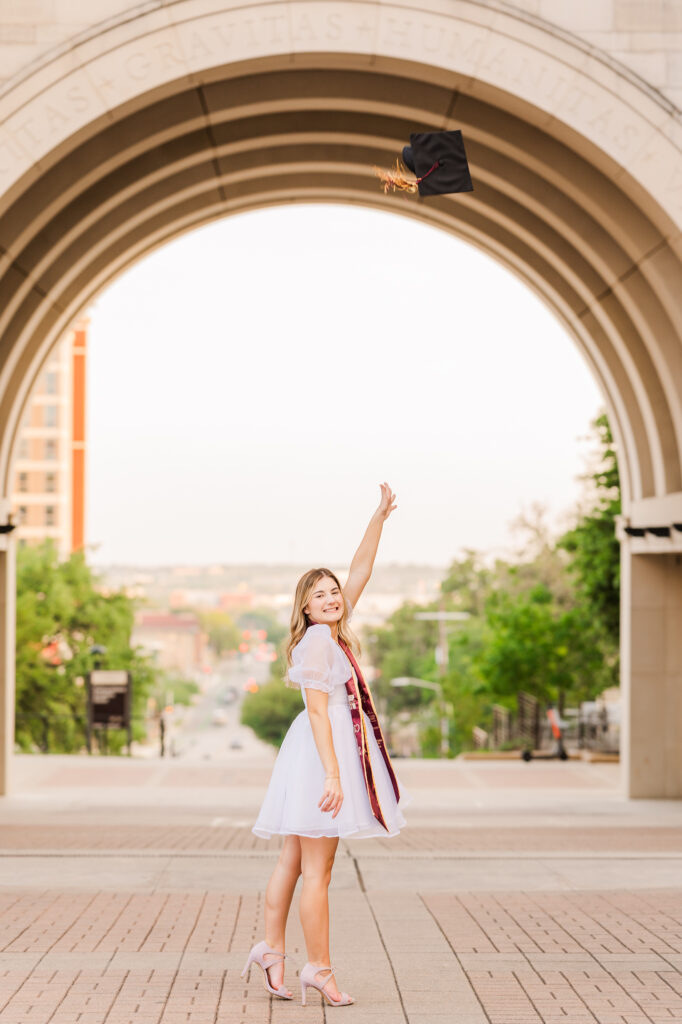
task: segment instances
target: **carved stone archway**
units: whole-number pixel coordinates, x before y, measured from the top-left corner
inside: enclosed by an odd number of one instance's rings
[[[235,4],[219,0],[180,0],[169,4],[141,4],[69,41],[8,81],[0,98],[0,500],[8,510],[13,448],[24,400],[51,347],[84,305],[117,274],[154,247],[209,219],[272,204],[315,200],[369,204],[421,219],[463,237],[502,261],[541,295],[570,330],[599,382],[618,444],[626,525],[651,526],[682,523],[682,349],[680,308],[682,193],[678,112],[661,95],[602,52],[508,5],[434,0],[418,6],[355,0]],[[682,795],[682,652],[674,623],[682,610],[682,532],[664,539],[623,537],[623,604],[624,782],[629,795]],[[474,195],[418,200],[382,196],[371,165],[390,162],[413,129],[463,128],[476,184]],[[11,536],[5,535],[0,560],[0,646],[5,667],[3,729],[0,735],[0,792],[9,789],[13,688],[13,557]]]

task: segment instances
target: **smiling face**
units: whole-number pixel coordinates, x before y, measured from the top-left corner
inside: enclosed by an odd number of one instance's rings
[[[332,577],[323,576],[314,584],[312,593],[308,603],[303,610],[316,623],[330,624],[339,621],[343,615],[344,609],[344,599],[340,587]]]

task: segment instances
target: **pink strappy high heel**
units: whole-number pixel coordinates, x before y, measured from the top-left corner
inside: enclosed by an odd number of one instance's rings
[[[342,991],[340,1000],[334,1000],[325,990],[325,986],[329,981],[335,969],[331,967],[317,967],[309,962],[301,969],[299,977],[301,985],[302,999],[302,1005],[306,1006],[306,998],[307,988],[312,987],[318,990],[330,1006],[342,1006],[354,1004],[354,999]],[[324,981],[318,982],[315,977],[319,974],[329,975]]]
[[[263,972],[263,979],[266,990],[270,993],[283,999],[293,999],[292,995],[288,994],[283,983],[277,990],[271,985],[268,972],[270,967],[274,966],[277,962],[286,959],[286,954],[278,952],[270,948],[267,943],[263,940],[252,947],[245,966],[240,977],[244,978],[252,963],[258,964],[261,968]],[[264,957],[269,954],[277,958],[266,963]]]

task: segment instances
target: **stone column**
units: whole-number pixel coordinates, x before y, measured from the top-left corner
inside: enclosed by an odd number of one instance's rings
[[[15,731],[15,676],[16,642],[16,544],[13,533],[0,534],[0,796],[11,793],[11,772],[13,756]]]
[[[621,742],[622,776],[625,795],[634,798],[682,798],[682,554],[668,553],[645,554],[632,552],[630,544],[625,540],[621,545],[621,688],[623,714]]]

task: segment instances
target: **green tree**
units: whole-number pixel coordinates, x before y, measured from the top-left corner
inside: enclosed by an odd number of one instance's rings
[[[441,602],[425,606],[408,602],[396,610],[383,627],[366,630],[366,651],[377,673],[371,687],[389,734],[401,712],[410,711],[419,724],[422,756],[439,756],[441,707],[434,691],[416,685],[397,688],[390,685],[394,677],[410,676],[442,684],[444,700],[454,708],[449,737],[451,751],[454,755],[467,746],[473,726],[478,725],[490,698],[480,691],[480,681],[471,665],[481,643],[482,619],[474,614],[469,621],[448,625],[449,663],[447,674],[443,677],[436,662],[435,651],[438,640],[438,622],[416,618],[419,612],[439,610]],[[492,576],[477,560],[476,552],[468,552],[462,563],[453,563],[448,576],[451,585],[458,576],[464,581],[470,595],[455,603],[455,588],[449,591],[443,604],[445,610],[472,611],[482,594],[488,593]],[[479,570],[483,577],[479,580],[475,578]]]
[[[575,526],[556,540],[549,529],[543,507],[536,505],[512,524],[522,539],[512,560],[486,560],[481,553],[468,549],[451,564],[441,586],[447,610],[469,611],[471,619],[449,630],[449,668],[445,678],[439,677],[433,654],[436,643],[436,624],[414,619],[418,606],[404,604],[382,628],[370,631],[368,646],[380,677],[374,688],[383,696],[387,715],[410,706],[422,720],[434,721],[433,694],[416,686],[391,692],[388,683],[393,676],[410,675],[442,683],[446,700],[455,708],[450,736],[453,751],[470,747],[472,726],[490,727],[494,702],[513,707],[520,688],[536,694],[542,700],[556,700],[561,689],[574,701],[591,698],[618,679],[619,546],[615,536],[615,517],[621,509],[616,455],[606,416],[599,416],[592,425],[597,448],[597,463],[584,478],[591,491]],[[439,736],[434,724],[423,729],[423,754],[437,753]]]
[[[557,701],[562,691],[577,701],[595,696],[604,686],[604,662],[589,612],[580,605],[570,608],[557,608],[549,589],[541,585],[526,595],[516,596],[501,592],[490,598],[486,607],[486,626],[483,644],[474,662],[483,689],[497,702],[514,708],[517,693],[522,690],[531,694],[544,703]]]
[[[484,564],[481,554],[472,549],[465,549],[464,557],[453,560],[446,576],[440,585],[442,593],[449,596],[453,604],[459,610],[475,615],[483,614],[486,600],[494,588],[496,577],[499,573],[500,563],[496,563],[495,568],[489,568]]]
[[[402,676],[424,677],[435,668],[434,653],[438,638],[437,622],[416,619],[417,613],[435,609],[437,605],[421,606],[411,602],[405,602],[389,617],[385,625],[366,632],[366,647],[367,655],[377,670],[377,682],[374,688],[378,690],[388,686],[392,678]],[[390,692],[386,691],[382,696],[387,697]]]
[[[252,729],[259,738],[277,747],[280,746],[289,727],[298,714],[304,709],[300,689],[286,686],[284,681],[285,667],[283,658],[280,654],[277,661],[272,664],[270,679],[254,693],[247,693],[242,703],[241,712],[241,722]]]
[[[617,649],[619,644],[620,614],[620,546],[615,534],[615,520],[621,509],[620,484],[616,452],[607,416],[603,414],[593,421],[592,426],[596,434],[598,466],[583,479],[592,484],[591,508],[579,518],[577,524],[560,538],[558,546],[568,552],[570,559],[569,570],[574,578],[580,599],[599,623],[612,648]]]
[[[144,739],[143,721],[148,693],[154,683],[155,671],[148,659],[129,646],[134,617],[134,602],[121,592],[109,593],[99,586],[81,551],[60,562],[54,543],[48,541],[40,545],[20,547],[17,554],[16,741],[22,750],[77,751],[83,748],[85,740],[86,695],[82,679],[94,665],[90,649],[95,644],[105,646],[107,651],[102,667],[130,670],[133,676],[133,739]],[[108,750],[116,753],[125,744],[125,731],[110,729]]]
[[[453,710],[449,739],[452,754],[456,755],[471,746],[473,727],[486,725],[492,714],[493,697],[483,688],[476,667],[485,643],[485,619],[481,616],[473,616],[468,621],[459,624],[449,633],[449,657],[448,672],[442,681],[444,697]]]
[[[542,505],[535,503],[529,513],[520,515],[512,522],[512,528],[520,539],[512,562],[497,558],[489,565],[485,562],[482,554],[470,549],[465,550],[464,556],[453,561],[441,585],[441,590],[448,598],[451,607],[468,612],[473,616],[485,615],[486,603],[492,594],[501,591],[513,594],[527,594],[540,584],[550,589],[556,602],[568,606],[575,603],[575,588],[565,572],[569,560],[565,551],[558,549],[546,521],[547,514]]]

